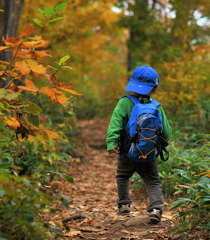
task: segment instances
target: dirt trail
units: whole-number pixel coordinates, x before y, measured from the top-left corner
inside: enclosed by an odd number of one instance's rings
[[[70,210],[63,212],[64,225],[63,227],[64,237],[60,239],[99,239],[103,240],[108,239],[112,240],[135,239],[170,239],[168,233],[172,224],[170,212],[166,208],[161,223],[154,225],[148,224],[148,215],[146,211],[146,196],[142,194],[138,194],[136,190],[131,192],[133,202],[130,216],[119,216],[116,214],[117,210],[116,202],[117,196],[116,183],[115,179],[116,171],[116,155],[109,157],[106,151],[106,147],[105,138],[108,122],[104,120],[92,120],[88,121],[80,121],[81,136],[79,136],[79,142],[84,148],[84,158],[82,164],[79,158],[74,158],[70,165],[70,172],[74,179],[76,184],[71,184],[66,182],[60,186],[60,190],[70,203]]]

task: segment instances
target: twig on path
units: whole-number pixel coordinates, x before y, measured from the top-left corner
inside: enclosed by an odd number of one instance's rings
[[[86,219],[86,216],[82,214],[75,214],[75,215],[67,217],[63,219],[62,218],[62,222],[64,226],[66,229],[66,230],[70,230],[70,228],[67,224],[67,222],[71,221],[72,220],[82,219]]]

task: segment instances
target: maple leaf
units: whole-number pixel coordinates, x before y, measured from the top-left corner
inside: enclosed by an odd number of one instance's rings
[[[34,28],[32,24],[29,24],[25,25],[22,29],[20,33],[20,35],[25,37],[31,34],[34,30]]]
[[[43,65],[39,64],[35,61],[30,59],[26,60],[26,61],[28,65],[32,71],[40,74],[44,74],[48,71],[47,70]]]
[[[30,73],[31,71],[27,63],[25,62],[27,61],[19,61],[15,63],[15,67],[20,71],[22,75],[26,75]]]
[[[67,103],[67,99],[64,93],[57,95],[58,102],[62,104],[63,105],[65,105]]]
[[[40,90],[37,88],[36,87],[32,81],[27,79],[25,79],[25,81],[26,87],[22,86],[18,86],[19,89],[26,90],[30,91],[32,94],[36,94],[34,93]]]
[[[4,44],[9,46],[16,47],[18,46],[22,43],[22,39],[18,38],[10,37],[11,38],[6,37],[8,38],[3,37],[2,40],[4,43]]]
[[[56,103],[58,102],[62,104],[63,105],[65,105],[67,103],[67,99],[64,93],[60,91],[56,90],[58,89],[53,89],[47,86],[40,89],[40,91],[41,93],[45,94],[50,97],[52,101]]]

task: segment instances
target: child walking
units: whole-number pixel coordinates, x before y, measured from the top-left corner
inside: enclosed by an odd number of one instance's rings
[[[117,181],[118,197],[117,203],[118,205],[118,214],[130,214],[130,206],[132,202],[129,192],[129,180],[136,171],[139,174],[146,186],[149,198],[149,203],[147,210],[149,213],[149,219],[151,223],[156,223],[160,222],[164,204],[163,199],[162,188],[158,170],[158,164],[155,156],[150,162],[136,162],[129,158],[124,154],[119,154],[118,157],[116,181]],[[156,91],[159,84],[159,76],[155,69],[149,66],[140,66],[135,69],[132,74],[129,82],[126,88],[126,91],[130,92],[139,99],[140,102],[146,106],[146,104],[151,102],[151,97]],[[125,130],[128,121],[131,115],[134,104],[129,97],[123,97],[118,102],[113,112],[108,129],[106,138],[107,146],[107,150],[109,154],[118,153],[117,147],[122,134]],[[162,133],[166,141],[169,141],[172,131],[163,109],[160,105],[157,108],[161,115],[162,125],[163,126]]]

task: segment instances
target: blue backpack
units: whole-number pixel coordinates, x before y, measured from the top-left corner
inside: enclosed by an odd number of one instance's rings
[[[136,162],[149,162],[153,161],[160,155],[162,160],[164,161],[168,160],[169,156],[168,152],[165,148],[168,144],[163,137],[162,133],[163,127],[162,122],[161,115],[157,108],[161,104],[153,99],[148,103],[141,103],[138,97],[130,95],[126,95],[122,97],[129,97],[134,104],[134,105],[128,122],[126,128],[121,136],[120,147],[120,155],[124,154],[131,159]],[[167,157],[166,160],[163,156],[163,151],[167,153]]]

